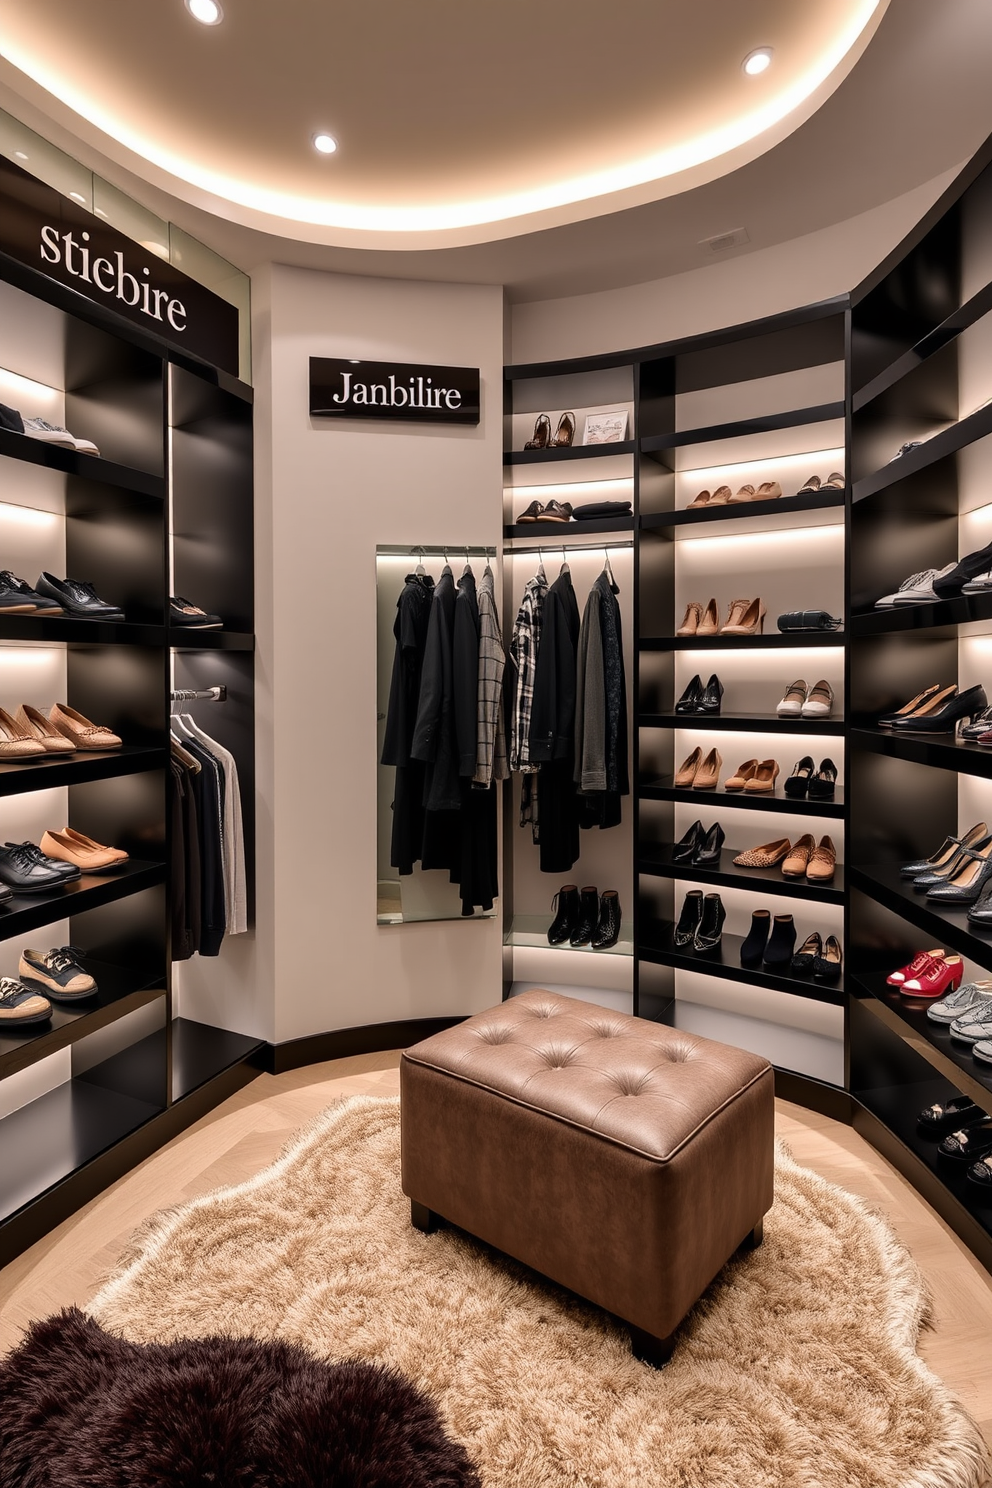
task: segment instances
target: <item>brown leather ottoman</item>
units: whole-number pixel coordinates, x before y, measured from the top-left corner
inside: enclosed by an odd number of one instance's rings
[[[631,1327],[633,1352],[650,1362],[661,1363],[671,1352],[675,1329],[728,1259],[743,1243],[757,1244],[773,1195],[773,1071],[765,1060],[735,1048],[549,992],[530,991],[407,1049],[401,1061],[402,1181],[417,1227],[430,1231],[442,1217],[615,1315]]]

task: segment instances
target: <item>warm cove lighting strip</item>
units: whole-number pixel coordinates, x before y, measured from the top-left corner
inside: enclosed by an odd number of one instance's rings
[[[18,526],[49,530],[61,523],[62,519],[59,514],[11,503],[0,502],[0,525]]]
[[[486,199],[419,206],[371,205],[291,195],[223,174],[176,154],[108,111],[95,97],[57,69],[44,55],[35,55],[27,46],[0,34],[0,52],[12,64],[87,121],[141,157],[187,183],[242,206],[292,221],[330,227],[379,232],[425,232],[463,228],[511,219],[591,199],[665,179],[710,162],[750,142],[783,121],[823,85],[847,55],[886,0],[861,0],[844,26],[806,71],[748,112],[727,124],[638,159],[529,190]]]
[[[734,479],[761,473],[771,473],[794,468],[804,470],[804,479],[811,474],[819,474],[821,481],[825,481],[833,470],[844,470],[844,448],[837,448],[779,457],[768,457],[706,467],[680,469],[676,472],[680,479],[687,480],[691,477],[704,485],[718,477],[722,478],[716,482],[732,484]],[[823,467],[823,473],[810,467],[817,464]]]
[[[680,542],[680,549],[701,547],[710,555],[721,544],[734,549],[742,542],[752,540],[779,545],[791,545],[830,538],[837,536],[843,537],[845,529],[841,523],[829,526],[813,527],[798,527],[769,531],[764,530],[725,536],[717,536],[685,539]]]
[[[38,408],[51,409],[63,396],[60,390],[0,367],[0,400],[16,408],[28,417],[36,416]]]
[[[633,476],[622,479],[568,483],[549,482],[543,485],[521,486],[513,486],[505,488],[515,498],[538,498],[551,496],[555,499],[574,497],[584,498],[597,496],[602,499],[629,498],[633,488]]]

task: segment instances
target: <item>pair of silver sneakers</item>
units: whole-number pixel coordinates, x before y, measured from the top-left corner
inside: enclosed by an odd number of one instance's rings
[[[927,1010],[927,1018],[940,1025],[948,1027],[952,1038],[972,1046],[972,1054],[981,1062],[992,1065],[992,979],[980,982],[964,983],[955,991],[930,1006]]]

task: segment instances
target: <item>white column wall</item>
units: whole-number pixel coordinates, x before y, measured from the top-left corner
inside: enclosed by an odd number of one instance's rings
[[[500,921],[450,921],[383,927],[376,926],[376,543],[496,544],[502,529],[502,288],[371,279],[274,266],[253,280],[255,350],[258,830],[257,992],[271,1003],[269,1038],[276,1042],[366,1024],[478,1011],[501,996]],[[480,366],[483,414],[479,427],[309,420],[308,359],[312,355]]]

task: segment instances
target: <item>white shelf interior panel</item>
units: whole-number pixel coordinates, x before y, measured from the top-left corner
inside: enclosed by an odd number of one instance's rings
[[[844,398],[844,363],[838,361],[758,378],[680,393],[676,400],[676,430],[682,431],[773,415],[840,401]]]

